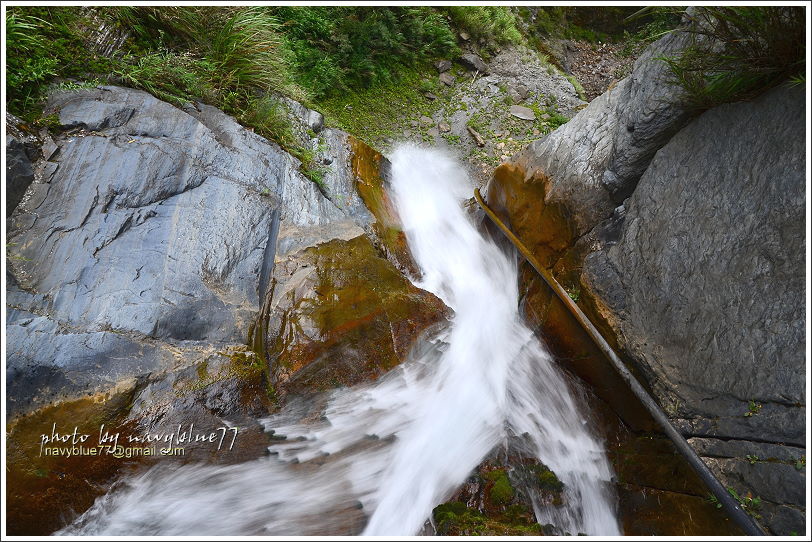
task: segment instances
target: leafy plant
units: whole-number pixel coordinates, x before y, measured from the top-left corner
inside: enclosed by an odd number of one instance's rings
[[[750,417],[755,415],[759,413],[763,406],[762,404],[758,403],[751,399],[748,404],[748,411],[743,415],[746,417]]]
[[[739,503],[743,510],[755,518],[760,520],[760,516],[757,511],[761,507],[762,501],[758,496],[754,497],[750,494],[743,496],[739,496],[737,492],[732,488],[728,487],[727,490],[730,495]]]
[[[76,71],[71,68],[73,53],[70,48],[73,43],[58,15],[66,13],[53,8],[53,15],[48,8],[24,9],[17,7],[6,9],[6,82],[8,111],[28,121],[35,120],[47,86],[57,74],[70,75]]]
[[[782,82],[805,72],[805,18],[803,8],[782,6],[714,7],[707,6],[696,8],[694,25],[684,31],[691,34],[691,43],[677,55],[660,57],[670,68],[674,83],[682,87],[690,107],[701,111],[728,102],[749,99]]]
[[[722,504],[721,503],[715,495],[711,494],[709,494],[707,498],[708,501],[712,504],[718,509],[722,508]]]
[[[574,75],[566,74],[565,72],[564,76],[573,86],[578,96],[582,100],[587,101],[585,91],[581,84]]]
[[[128,86],[144,90],[165,101],[181,106],[195,98],[203,98],[211,95],[213,90],[207,81],[212,74],[212,67],[196,61],[193,57],[164,50],[144,55],[127,55],[112,69],[112,73],[123,81]]]
[[[648,6],[627,17],[625,21],[630,22],[647,18],[648,20],[642,27],[632,33],[627,30],[624,31],[623,44],[620,54],[627,57],[636,56],[644,47],[676,29],[679,25],[685,8],[673,6]]]
[[[6,14],[6,42],[8,47],[20,52],[33,52],[43,49],[47,44],[43,37],[39,32],[39,28],[51,26],[48,22],[38,17],[22,14],[9,10]]]
[[[487,6],[452,6],[443,9],[449,15],[455,27],[467,32],[472,38],[492,44],[519,44],[523,42],[523,37],[517,27],[516,17],[509,7]]]
[[[350,89],[360,90],[398,81],[403,70],[427,59],[456,54],[458,50],[454,36],[447,22],[435,9],[427,7],[362,7],[282,6],[272,9],[280,21],[291,56],[291,63],[295,68],[294,76],[301,85],[309,89],[315,99],[322,99]]]
[[[291,87],[287,55],[277,19],[264,7],[217,7],[213,6],[197,7],[163,6],[158,7],[130,7],[120,8],[111,14],[121,23],[126,25],[149,49],[166,49],[190,53],[208,64],[214,76],[210,81],[213,87],[221,91],[240,89],[255,89],[261,91],[277,90],[302,95],[301,89]]]
[[[745,456],[745,457],[750,464],[752,465],[759,461],[759,457],[756,455],[749,455],[749,454]]]

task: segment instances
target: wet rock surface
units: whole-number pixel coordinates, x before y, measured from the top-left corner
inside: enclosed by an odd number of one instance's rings
[[[804,476],[785,463],[766,461],[744,468],[755,444],[770,445],[774,456],[798,455],[805,444],[803,334],[803,187],[804,106],[798,90],[780,86],[750,103],[728,104],[709,111],[694,119],[655,57],[679,48],[683,38],[676,32],[653,44],[636,62],[631,75],[592,102],[563,127],[530,146],[513,161],[497,169],[488,197],[524,241],[632,365],[684,436],[728,441],[724,453],[733,463],[703,448],[724,484],[762,503],[764,512],[752,511],[774,535],[802,531],[798,518],[806,503],[792,491],[775,493],[779,487],[803,488]],[[550,332],[547,306],[534,278],[525,278],[526,307],[542,328]]]
[[[7,424],[6,447],[6,477],[7,491],[5,497],[8,535],[42,536],[51,534],[93,503],[96,498],[104,493],[119,473],[128,471],[136,466],[142,458],[119,458],[107,453],[95,456],[54,456],[41,453],[42,435],[51,436],[55,423],[59,430],[70,434],[75,426],[79,433],[92,435],[95,445],[101,424],[121,433],[123,442],[133,430],[125,421],[127,406],[138,388],[133,382],[106,396],[92,396],[44,408],[37,412]]]
[[[277,262],[269,301],[267,322],[260,326],[266,329],[265,352],[270,362],[275,388],[284,393],[302,393],[352,385],[376,379],[400,363],[404,359],[417,336],[427,327],[445,318],[447,312],[442,302],[431,294],[415,287],[386,259],[377,252],[368,238],[362,235],[348,240],[335,240],[306,249]]]
[[[427,327],[447,317],[448,309],[434,296],[413,286],[403,273],[414,266],[384,185],[388,163],[380,154],[341,131],[322,127],[321,115],[298,104],[286,103],[297,135],[323,166],[318,184],[304,176],[297,159],[214,108],[198,103],[179,109],[139,91],[111,86],[52,94],[46,112],[58,115],[62,132],[52,140],[46,138],[32,167],[35,176],[9,222],[7,404],[23,449],[28,449],[44,418],[68,413],[78,398],[94,393],[103,409],[113,408],[103,419],[125,425],[133,432],[166,433],[181,425],[202,432],[237,426],[241,430],[232,450],[203,445],[186,446],[182,456],[165,460],[235,463],[263,456],[270,440],[257,420],[278,408],[280,397],[292,389],[301,394],[375,378],[404,359],[414,339]],[[10,494],[20,506],[15,528],[29,534],[26,505],[51,494],[55,506],[39,531],[46,534],[86,508],[127,465],[117,459],[89,464],[82,489],[59,490],[57,479],[29,473],[20,454],[12,467],[22,470]],[[295,335],[277,336],[289,328],[267,326],[269,315],[293,298],[299,305],[287,308],[286,319],[299,325]],[[271,364],[265,344],[278,341],[298,354],[280,362],[278,354]],[[124,386],[130,391],[126,402],[110,400]],[[330,295],[321,308],[312,306],[313,296]],[[312,352],[310,363],[297,353]],[[91,427],[103,418],[89,417]]]
[[[530,144],[511,161],[525,169],[527,184],[546,183],[545,204],[565,203],[580,237],[611,214],[614,208],[630,194],[654,154],[692,115],[683,104],[680,90],[671,85],[666,65],[656,57],[681,49],[686,43],[686,35],[675,31],[655,43],[635,61],[631,74],[605,93],[593,100],[588,107],[578,112],[573,119],[554,132]]]
[[[506,444],[497,448],[477,468],[462,487],[447,501],[434,509],[430,525],[425,534],[461,536],[481,535],[494,536],[521,536],[564,535],[555,525],[541,525],[535,521],[534,505],[559,507],[563,505],[563,484],[551,470],[530,455],[523,453],[522,438],[513,437],[507,440]]]
[[[30,187],[28,195],[13,216],[8,240],[13,244],[11,266],[16,285],[9,289],[9,334],[15,337],[9,348],[10,385],[21,393],[10,396],[12,412],[19,410],[18,397],[35,396],[38,389],[48,388],[52,394],[88,386],[87,372],[92,366],[99,389],[120,379],[170,367],[173,353],[155,341],[188,344],[192,342],[223,343],[244,341],[244,330],[258,309],[262,263],[273,254],[273,228],[285,203],[285,214],[316,221],[330,206],[307,179],[297,174],[291,156],[242,127],[219,111],[202,104],[195,117],[139,91],[107,87],[54,95],[48,107],[68,130],[59,138],[55,172]],[[51,374],[46,380],[36,378],[43,371]],[[298,185],[296,197],[287,186]]]
[[[66,130],[54,140],[32,143],[9,137],[9,174],[20,196],[11,198],[8,282],[8,410],[18,418],[12,479],[33,508],[13,494],[17,524],[52,533],[66,510],[82,511],[129,464],[91,462],[72,473],[64,464],[24,465],[32,441],[56,413],[159,431],[181,421],[209,430],[231,423],[242,427],[236,453],[214,455],[208,446],[192,447],[184,461],[239,462],[264,454],[269,438],[253,420],[275,409],[281,398],[374,379],[403,359],[417,335],[447,317],[447,308],[404,278],[416,270],[383,187],[387,162],[381,154],[339,130],[325,129],[321,115],[293,101],[286,104],[301,124],[296,131],[326,167],[322,183],[316,185],[298,171],[298,160],[203,103],[177,109],[138,91],[109,87],[55,95],[49,105]],[[774,534],[804,531],[805,435],[797,349],[804,315],[781,310],[804,296],[795,283],[774,293],[766,287],[798,275],[784,249],[786,239],[800,239],[795,155],[783,148],[760,147],[756,136],[746,142],[785,168],[776,184],[735,185],[736,199],[719,190],[724,184],[692,163],[712,160],[725,150],[715,144],[710,158],[673,136],[692,118],[664,81],[654,57],[679,47],[679,38],[667,38],[635,64],[633,73],[561,129],[540,140],[504,170],[500,204],[540,258],[574,281],[566,287],[591,308],[648,379],[678,426],[721,479],[743,498],[761,501],[750,509]],[[459,105],[428,116],[414,139],[466,150],[477,165],[499,162],[549,130],[550,113],[535,114],[551,103],[568,118],[585,105],[564,78],[508,49],[467,73],[445,60],[435,73]],[[730,527],[674,455],[669,443],[636,435],[608,437],[627,534],[731,534]],[[526,492],[550,471],[524,457],[495,456],[487,460],[450,502],[435,510],[434,523],[439,534],[560,534],[553,526],[535,525]],[[724,114],[689,136],[716,142],[720,130],[729,129],[729,140],[788,115],[804,118],[775,107],[731,130]],[[731,246],[689,229],[708,226],[745,231]],[[717,290],[719,313],[685,302],[687,292]],[[692,273],[686,250],[711,272],[700,285],[686,283]],[[106,390],[92,405],[70,400],[50,410],[30,412],[55,401]],[[780,203],[786,214],[775,217],[765,204],[740,212],[739,199]],[[744,177],[752,171],[742,147],[728,150]],[[518,101],[535,117],[504,120]],[[624,422],[643,432],[645,424],[619,406]],[[538,486],[548,505],[556,506],[556,487]],[[693,518],[691,529],[673,525],[673,516]],[[804,138],[776,132],[770,136],[777,142]],[[524,300],[529,313],[540,296],[538,290]],[[751,326],[752,342],[731,333]],[[705,183],[708,193],[691,197],[693,185]],[[749,265],[735,257],[739,250],[754,256]],[[363,520],[356,511],[351,532],[358,533]],[[572,351],[570,363],[584,362],[584,352]],[[721,356],[727,361],[721,370],[707,370]],[[587,262],[580,278],[581,257],[598,248]],[[724,283],[732,261],[737,280]],[[753,307],[754,299],[770,299],[769,307]],[[758,228],[765,223],[784,225],[767,232]],[[692,186],[675,182],[687,172]],[[719,213],[720,200],[735,213]],[[788,333],[780,322],[798,322]],[[527,201],[545,202],[541,212]],[[770,356],[755,356],[768,344]]]
[[[376,221],[356,189],[360,142],[353,149],[344,133],[325,129],[320,152],[331,162],[320,188],[297,171],[298,161],[275,145],[245,129],[218,110],[201,104],[183,111],[139,91],[108,87],[54,95],[48,110],[57,113],[66,131],[57,140],[52,175],[33,183],[12,220],[10,232],[9,343],[8,374],[11,412],[22,412],[75,393],[104,390],[124,378],[163,371],[197,356],[194,350],[213,345],[243,344],[267,294],[275,258],[334,238],[349,239],[374,229]],[[380,233],[401,246],[391,248],[406,260],[405,239],[399,239],[392,219]],[[309,124],[315,116],[305,110],[302,121]]]
[[[616,245],[588,256],[584,263],[583,282],[597,298],[622,345],[644,369],[661,404],[666,405],[682,431],[691,435],[804,446],[804,309],[798,302],[804,291],[803,246],[803,100],[798,91],[777,89],[748,104],[733,104],[710,110],[675,136],[656,156],[628,203],[622,236]],[[725,478],[743,479],[763,501],[802,506],[803,477],[789,466],[764,462],[743,471],[716,461]],[[739,458],[749,454],[750,446],[729,444]],[[778,498],[774,490],[786,486],[797,490]],[[706,143],[711,136],[719,143],[709,148]],[[765,480],[773,480],[770,492]]]

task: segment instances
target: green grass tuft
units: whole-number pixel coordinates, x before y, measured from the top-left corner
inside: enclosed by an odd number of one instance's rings
[[[795,80],[805,72],[805,20],[803,7],[752,6],[748,7],[702,7],[696,9],[696,25],[690,29],[692,43],[677,55],[660,57],[670,68],[674,83],[682,87],[690,108],[704,110],[724,103],[750,99],[782,82]]]

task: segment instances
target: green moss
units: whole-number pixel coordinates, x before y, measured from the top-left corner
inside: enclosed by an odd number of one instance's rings
[[[574,75],[563,73],[564,77],[572,84],[577,94],[580,99],[586,101],[586,96],[584,88]]]
[[[479,535],[484,534],[485,526],[485,520],[484,516],[475,510],[468,509],[464,503],[458,502],[443,503],[434,509],[433,514],[437,534],[444,535]]]
[[[563,491],[564,485],[553,472],[546,467],[543,466],[536,471],[536,478],[541,489],[557,492]]]
[[[228,353],[224,354],[231,360],[227,370],[227,376],[236,376],[245,379],[250,379],[260,377],[266,373],[266,366],[259,357],[252,351],[240,349],[235,349]]]
[[[119,471],[140,458],[125,461],[110,454],[62,456],[55,456],[41,453],[41,436],[50,434],[55,423],[58,433],[69,433],[75,426],[78,434],[92,435],[83,446],[95,446],[94,435],[98,435],[102,424],[110,434],[120,433],[119,444],[126,443],[136,426],[126,420],[136,393],[136,386],[111,395],[94,395],[50,405],[25,416],[8,421],[6,437],[6,461],[4,479],[6,483],[5,506],[8,535],[45,536],[64,526],[66,517],[74,517],[92,505],[96,498],[103,494]],[[70,447],[70,443],[64,444],[52,443],[48,446]]]
[[[461,502],[454,501],[442,504],[436,507],[433,512],[433,516],[436,521],[442,521],[453,515],[461,516],[469,512],[469,510],[465,504]]]
[[[497,469],[489,472],[485,475],[487,479],[493,482],[489,492],[489,499],[491,504],[495,506],[504,506],[511,502],[515,496],[515,491],[504,469]]]
[[[541,527],[533,520],[532,513],[525,508],[519,505],[508,507],[508,513],[495,517],[491,517],[476,510],[467,507],[464,503],[455,501],[442,504],[434,509],[433,516],[438,535],[465,536],[475,535],[484,536],[535,536],[543,534]]]
[[[447,133],[448,134],[443,134],[443,137],[449,144],[454,145],[460,145],[461,143],[461,137],[458,135]]]
[[[316,101],[310,105],[325,114],[325,122],[348,132],[378,148],[386,148],[386,141],[406,129],[412,129],[407,115],[411,115],[412,119],[422,116],[433,116],[449,98],[452,91],[444,85],[436,87],[431,91],[438,96],[437,100],[431,101],[426,98],[421,90],[421,85],[425,85],[424,74],[436,71],[428,62],[416,66],[402,69],[398,80],[382,83],[370,88],[351,89],[340,95],[333,96]],[[394,110],[402,113],[392,114]]]
[[[282,383],[282,392],[321,391],[375,379],[399,364],[418,333],[444,316],[443,306],[437,298],[414,287],[365,235],[349,240],[334,240],[304,250],[298,259],[298,265],[313,268],[315,275],[314,296],[291,295],[289,309],[273,318],[278,324],[268,333],[273,342],[269,345],[268,356],[274,367],[274,381]]]
[[[195,365],[195,372],[197,379],[176,384],[175,394],[181,396],[203,390],[216,383],[231,379],[237,379],[245,383],[254,385],[259,384],[265,386],[270,398],[274,393],[270,382],[268,366],[261,357],[247,347],[237,347],[228,351],[218,352],[221,356],[228,358],[229,362],[214,372],[210,371],[208,360]]]

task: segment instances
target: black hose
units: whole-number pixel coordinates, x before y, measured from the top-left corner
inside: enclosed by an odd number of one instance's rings
[[[658,423],[670,439],[736,523],[748,536],[766,536],[765,532],[732,496],[711,471],[681,434],[677,431],[661,408],[631,373],[602,335],[551,274],[543,268],[527,248],[485,203],[478,188],[473,193],[480,206],[494,223],[506,236],[555,293],[612,364],[640,401]]]

